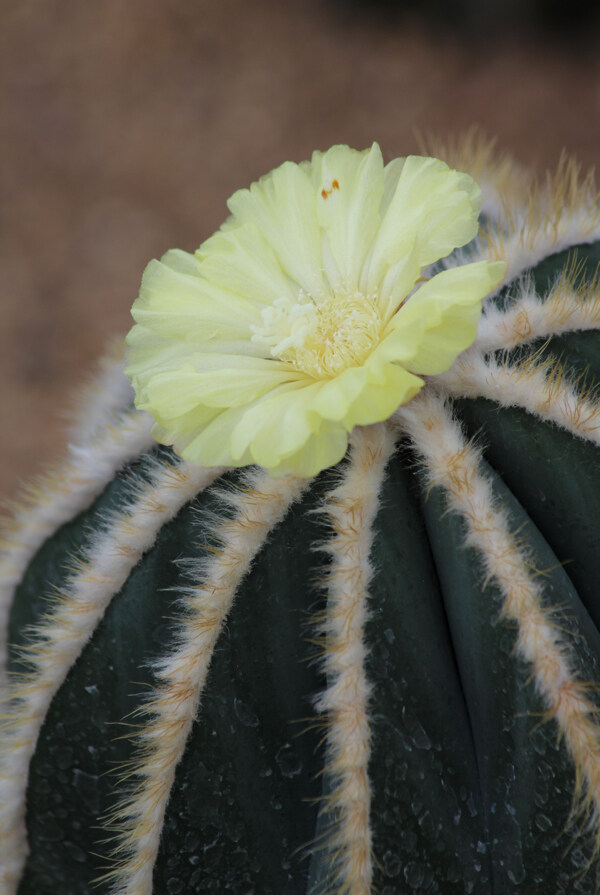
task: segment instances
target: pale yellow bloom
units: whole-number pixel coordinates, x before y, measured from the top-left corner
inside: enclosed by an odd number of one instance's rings
[[[446,371],[475,338],[482,300],[503,278],[505,262],[479,262],[445,269],[427,280],[421,275],[429,266],[472,239],[477,234],[481,192],[473,180],[436,159],[412,156],[384,165],[378,144],[362,152],[338,145],[300,165],[287,162],[229,200],[230,219],[192,255],[176,249],[148,265],[132,313],[136,323],[128,337],[128,372],[136,392],[136,405],[154,416],[156,441],[171,445],[186,459],[207,466],[259,464],[277,474],[313,475],[343,458],[352,428],[384,420],[423,388],[424,378]]]

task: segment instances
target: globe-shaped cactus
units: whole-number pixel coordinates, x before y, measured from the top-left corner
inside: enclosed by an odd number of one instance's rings
[[[235,893],[325,895],[597,892],[600,837],[600,722],[597,712],[600,647],[598,520],[600,516],[600,335],[600,208],[592,183],[567,162],[543,185],[508,160],[495,160],[488,145],[472,140],[436,154],[476,178],[482,189],[482,226],[476,236],[479,193],[472,179],[430,158],[396,160],[384,169],[376,148],[358,154],[339,146],[301,166],[286,166],[232,200],[232,219],[193,256],[172,252],[146,273],[127,360],[139,410],[119,357],[110,357],[84,397],[68,460],[27,492],[5,531],[0,597],[5,657],[0,784],[0,895]],[[327,295],[302,280],[311,250],[319,254]]]

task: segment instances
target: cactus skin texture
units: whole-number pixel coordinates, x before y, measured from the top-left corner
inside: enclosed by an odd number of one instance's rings
[[[423,895],[600,893],[597,858],[600,850],[600,616],[598,526],[600,515],[600,284],[600,209],[593,185],[566,162],[545,186],[473,136],[457,147],[433,147],[434,153],[475,176],[484,188],[485,232],[461,256],[508,259],[508,285],[488,299],[476,344],[387,422],[355,431],[346,460],[311,481],[271,478],[259,468],[234,471],[193,468],[150,440],[148,419],[131,410],[118,359],[108,360],[98,381],[86,394],[69,462],[27,493],[5,535],[0,584],[0,607],[8,622],[0,778],[0,895],[236,893],[240,895]]]

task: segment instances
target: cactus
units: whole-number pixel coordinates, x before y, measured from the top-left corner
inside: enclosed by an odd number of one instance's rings
[[[556,175],[543,183],[474,137],[458,146],[435,147],[435,154],[477,178],[483,190],[483,223],[479,236],[440,264],[506,259],[505,283],[487,297],[474,344],[387,419],[353,429],[346,457],[312,477],[198,465],[153,442],[149,415],[134,408],[120,356],[110,356],[83,398],[67,461],[26,492],[5,532],[0,579],[3,714],[0,777],[0,895],[236,893],[327,895],[597,892],[600,840],[599,581],[600,446],[600,288],[595,272],[600,256],[600,207],[591,178],[581,179],[574,164],[563,160]]]

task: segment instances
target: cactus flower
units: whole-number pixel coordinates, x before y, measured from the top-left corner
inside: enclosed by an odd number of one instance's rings
[[[247,189],[238,190],[229,200],[230,219],[192,255],[176,249],[148,265],[132,312],[136,323],[128,337],[130,351],[127,372],[135,387],[137,408],[149,411],[156,421],[154,437],[192,462],[208,466],[242,466],[256,462],[274,474],[313,475],[343,458],[352,428],[385,420],[420,391],[426,376],[444,373],[475,339],[483,298],[500,282],[506,269],[503,261],[478,261],[424,276],[429,266],[477,236],[481,192],[473,179],[434,158],[411,156],[384,165],[379,146],[360,152],[339,144],[299,165],[287,161]]]

